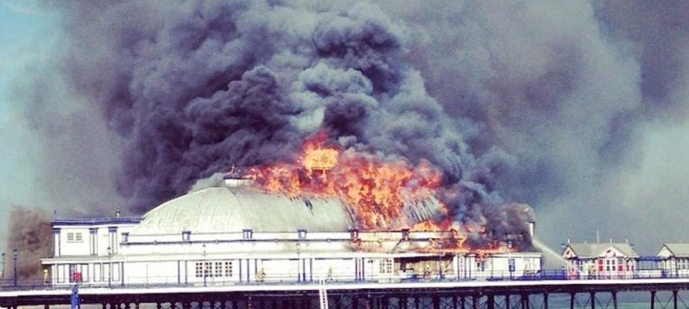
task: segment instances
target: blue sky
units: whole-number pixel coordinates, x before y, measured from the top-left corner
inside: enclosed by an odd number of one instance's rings
[[[55,14],[51,14],[39,9],[35,1],[17,0],[0,0],[0,174],[3,179],[0,183],[0,220],[6,223],[6,217],[9,211],[8,205],[17,204],[32,205],[41,197],[31,193],[33,173],[31,161],[33,152],[39,150],[22,116],[23,103],[12,96],[12,87],[20,82],[23,70],[29,65],[39,65],[49,59],[50,50],[58,38],[57,18]],[[4,247],[5,238],[3,234],[0,238],[0,248]],[[5,234],[1,229],[0,233]]]

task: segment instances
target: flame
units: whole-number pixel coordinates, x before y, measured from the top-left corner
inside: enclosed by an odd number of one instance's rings
[[[317,171],[315,170],[326,171],[331,170],[337,166],[339,159],[340,153],[337,149],[329,148],[322,148],[314,141],[305,145],[304,155],[301,161],[304,167],[310,172]]]
[[[411,214],[413,205],[423,205],[424,201],[433,198],[438,201],[437,195],[441,188],[442,172],[428,161],[421,161],[416,167],[401,159],[388,158],[352,150],[343,151],[337,147],[325,145],[327,135],[319,134],[304,143],[303,154],[295,164],[278,164],[251,168],[248,175],[260,189],[273,193],[283,194],[293,198],[299,197],[320,198],[340,198],[351,208],[356,215],[362,230],[385,230],[398,227],[414,226],[418,224]],[[426,228],[446,229],[447,224],[436,225],[428,220]],[[434,211],[446,214],[446,206],[439,202],[440,207]]]
[[[453,225],[454,221],[450,218],[446,218],[446,219],[440,222],[436,222],[429,220],[423,221],[418,223],[411,226],[410,230],[413,231],[448,231],[446,230],[459,231]]]
[[[469,247],[466,243],[469,234],[486,234],[485,226],[474,224],[459,224],[449,215],[448,206],[442,203],[442,197],[458,193],[446,192],[442,185],[442,172],[429,162],[423,160],[414,166],[404,159],[385,157],[350,149],[346,150],[327,144],[327,134],[321,133],[305,141],[302,155],[294,163],[283,163],[251,168],[246,176],[254,180],[253,185],[266,192],[285,195],[291,198],[338,198],[346,204],[354,215],[358,229],[375,232],[363,238],[353,238],[352,247],[359,251],[381,251],[389,245],[395,248],[405,239],[401,236],[391,236],[385,233],[395,229],[407,229],[418,233],[432,232],[435,236],[426,243],[412,245],[413,250],[424,252],[466,253],[473,252],[482,256],[499,252],[514,251],[492,243],[479,249]],[[429,218],[443,218],[440,222]]]

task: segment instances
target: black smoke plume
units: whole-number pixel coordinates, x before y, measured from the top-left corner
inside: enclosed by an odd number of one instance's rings
[[[404,157],[414,164],[425,158],[442,169],[446,185],[461,192],[449,202],[457,208],[454,214],[463,221],[486,223],[487,210],[504,204],[488,182],[494,181],[489,174],[504,161],[477,158],[470,152],[462,124],[446,116],[441,105],[426,90],[422,76],[402,59],[408,30],[391,20],[378,6],[353,2],[324,10],[317,5],[303,7],[292,3],[188,1],[179,6],[125,1],[115,4],[67,6],[81,13],[78,22],[91,21],[93,27],[76,27],[68,36],[76,43],[70,48],[65,63],[70,84],[101,110],[110,128],[116,131],[124,141],[122,171],[117,174],[117,191],[127,199],[132,213],[141,213],[166,200],[185,193],[195,181],[234,166],[260,165],[293,158],[306,137],[322,130],[343,146],[386,156]]]
[[[64,17],[64,47],[55,67],[29,75],[27,115],[54,154],[42,162],[55,196],[72,184],[94,185],[94,174],[115,180],[115,202],[124,201],[135,215],[186,192],[195,181],[233,166],[264,164],[292,158],[304,138],[324,128],[339,145],[385,156],[403,157],[415,164],[424,158],[444,170],[446,186],[459,192],[451,201],[453,214],[464,223],[494,224],[497,234],[512,234],[502,223],[512,200],[535,205],[551,243],[573,236],[583,236],[596,226],[620,231],[630,225],[610,219],[634,217],[620,208],[621,173],[634,169],[642,142],[639,132],[646,123],[682,122],[686,115],[688,24],[685,17],[689,9],[683,2],[661,3],[640,1],[420,1],[416,0],[344,1],[187,1],[175,2],[113,1],[47,2]],[[109,194],[93,189],[80,192],[86,212],[109,207],[91,202]],[[59,182],[50,177],[54,171],[66,172],[68,182]],[[597,214],[590,221],[572,220],[583,212]],[[56,88],[68,93],[69,100],[54,95]]]

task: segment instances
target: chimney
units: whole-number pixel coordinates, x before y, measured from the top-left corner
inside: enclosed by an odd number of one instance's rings
[[[529,222],[528,225],[530,237],[533,238],[531,239],[535,238],[535,222]]]
[[[118,210],[120,209],[116,210],[115,214],[116,218],[119,218],[120,216],[120,210]]]

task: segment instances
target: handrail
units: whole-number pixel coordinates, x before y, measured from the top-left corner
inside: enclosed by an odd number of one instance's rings
[[[489,275],[474,276],[470,278],[460,278],[452,276],[418,278],[414,277],[391,277],[360,280],[335,276],[327,278],[329,283],[346,284],[373,284],[403,282],[413,282],[421,286],[426,283],[469,281],[542,281],[567,280],[589,281],[593,282],[603,280],[621,280],[631,282],[642,279],[689,279],[689,272],[639,271],[624,272],[617,274],[573,274],[564,270],[542,270],[531,274],[516,276],[508,272],[495,272]],[[84,288],[107,288],[114,289],[127,288],[142,289],[172,287],[204,287],[203,282],[176,283],[170,277],[170,282],[155,282],[155,279],[166,279],[150,277],[151,283],[128,283],[122,284],[118,282],[79,282],[80,286]],[[228,280],[215,280],[207,282],[208,286],[216,287],[221,286],[256,286],[299,285],[308,286],[319,285],[319,279],[299,281],[293,276],[271,276],[262,281],[240,282]],[[12,280],[5,279],[0,281],[0,291],[51,290],[70,290],[74,283],[68,282],[55,284],[45,283],[41,280],[20,280],[16,286]],[[128,279],[141,279],[141,277],[128,277]]]
[[[95,217],[91,218],[58,218],[54,219],[54,223],[58,225],[62,223],[97,223],[120,222],[128,222],[137,223],[141,221],[143,217]]]

